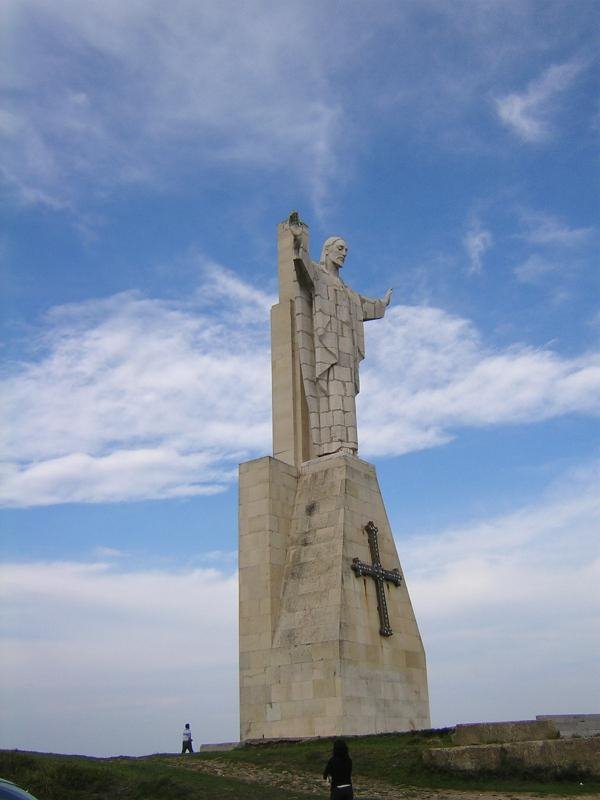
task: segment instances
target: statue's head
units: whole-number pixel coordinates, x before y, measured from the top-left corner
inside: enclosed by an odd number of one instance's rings
[[[348,251],[348,246],[343,238],[335,236],[327,239],[324,244],[321,255],[320,263],[327,268],[332,265],[338,269],[342,267]]]

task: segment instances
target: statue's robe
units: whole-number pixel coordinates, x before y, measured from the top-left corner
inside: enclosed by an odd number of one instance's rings
[[[296,333],[304,389],[308,407],[312,441],[317,456],[345,450],[356,454],[358,448],[355,398],[359,391],[359,364],[365,354],[363,321],[384,317],[386,302],[365,297],[352,290],[338,275],[327,272],[322,265],[302,259],[295,259],[301,289],[295,303]]]

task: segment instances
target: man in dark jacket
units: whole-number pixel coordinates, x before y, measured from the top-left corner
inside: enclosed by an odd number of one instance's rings
[[[354,800],[351,775],[352,775],[352,760],[349,755],[348,748],[344,740],[339,739],[334,742],[333,749],[333,755],[328,761],[323,774],[324,779],[330,778],[331,782],[331,800]]]

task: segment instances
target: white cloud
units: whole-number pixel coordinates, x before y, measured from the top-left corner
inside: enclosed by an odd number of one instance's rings
[[[19,505],[82,501],[96,502],[199,494],[217,491],[232,480],[237,462],[258,450],[265,452],[270,448],[270,381],[267,333],[268,308],[273,299],[210,263],[195,298],[179,303],[148,299],[136,293],[125,293],[103,300],[56,308],[48,315],[46,334],[40,339],[40,358],[21,365],[4,382],[4,400],[10,425],[3,436],[3,501]]]
[[[600,622],[600,596],[596,590],[600,579],[600,552],[597,535],[600,504],[598,493],[598,468],[596,464],[570,476],[563,476],[538,502],[501,517],[481,520],[448,530],[410,537],[399,543],[400,554],[428,654],[434,718],[437,725],[465,721],[524,718],[543,713],[572,713],[577,710],[595,711],[599,700],[595,667],[600,656],[597,633]]]
[[[118,549],[104,546],[97,546],[94,550],[93,554],[96,558],[103,559],[108,559],[119,558],[123,557],[127,555],[125,552]]]
[[[549,214],[539,213],[522,214],[522,221],[526,228],[522,236],[525,241],[538,245],[560,246],[570,248],[579,246],[588,242],[593,233],[593,228],[589,227],[572,228],[559,219]]]
[[[493,244],[493,238],[490,232],[482,227],[478,221],[474,221],[464,237],[463,243],[469,258],[469,271],[473,273],[477,273],[481,272],[483,263],[483,256],[489,250]]]
[[[517,237],[530,244],[535,245],[540,252],[531,253],[513,269],[518,280],[524,283],[536,284],[546,280],[551,273],[564,279],[572,273],[574,268],[581,268],[581,262],[575,258],[585,253],[593,239],[595,231],[593,227],[571,227],[559,218],[547,213],[524,212],[520,214],[523,231]]]
[[[397,306],[388,311],[383,321],[367,326],[367,357],[362,374],[359,421],[363,453],[371,455],[392,455],[446,443],[458,428],[537,422],[567,413],[597,414],[600,410],[600,355],[592,353],[573,358],[563,358],[548,349],[534,349],[521,344],[500,351],[485,347],[474,327],[467,320],[453,317],[436,308]]]
[[[197,744],[203,741],[228,740],[237,737],[237,575],[204,568],[179,572],[115,570],[103,563],[43,562],[5,565],[1,567],[3,652],[0,668],[3,713],[0,746],[106,755],[176,751],[180,744],[179,734],[184,722],[191,721]]]
[[[234,478],[234,467],[227,469],[215,467],[216,453],[181,453],[169,447],[131,449],[124,449],[104,455],[90,455],[86,453],[74,453],[32,464],[24,470],[5,468],[1,498],[20,498],[19,506],[22,502],[41,505],[63,502],[110,502],[151,498],[168,498],[217,493]],[[232,457],[231,452],[220,454],[224,460]]]
[[[558,268],[556,263],[552,262],[538,254],[532,254],[521,263],[514,268],[514,272],[518,280],[525,283],[537,283],[545,278],[550,273],[555,272]]]
[[[0,674],[3,714],[0,747],[89,753],[99,755],[176,751],[183,722],[191,721],[196,743],[237,738],[237,578],[232,569],[139,570],[117,569],[104,561],[68,562],[5,563],[0,569],[3,614]],[[594,711],[598,698],[597,682],[600,562],[597,533],[600,502],[597,491],[598,471],[592,464],[555,482],[538,501],[503,516],[409,536],[398,542],[399,553],[427,652],[434,724],[530,717],[537,713]],[[209,553],[202,557],[220,560],[229,554]]]
[[[156,1],[119,3],[108,0],[86,2],[85,15],[75,0],[58,0],[50,5],[40,0],[28,0],[8,4],[7,14],[12,28],[14,70],[8,70],[3,81],[16,101],[0,125],[4,138],[3,175],[25,203],[41,202],[54,208],[75,207],[78,183],[100,195],[122,183],[172,180],[185,163],[186,178],[191,168],[242,164],[267,170],[286,164],[285,173],[294,175],[317,204],[321,202],[345,148],[340,134],[346,118],[331,86],[319,50],[326,32],[318,30],[318,14],[309,6],[300,13],[294,7],[257,1],[247,8],[229,3],[203,4],[182,0],[168,6]]]
[[[20,506],[72,502],[98,502],[175,497],[216,492],[232,482],[238,462],[270,451],[270,382],[267,308],[274,299],[211,263],[194,297],[184,302],[153,300],[136,293],[120,294],[104,300],[57,308],[49,313],[36,357],[19,365],[3,382],[5,417],[1,497],[4,504]],[[367,325],[367,357],[362,370],[362,391],[358,398],[361,453],[368,455],[396,455],[445,443],[461,428],[536,422],[567,413],[598,414],[600,391],[600,359],[594,352],[566,359],[550,350],[517,345],[501,351],[486,347],[471,323],[431,307],[394,306],[378,323]]]
[[[387,128],[417,137],[464,150],[488,146],[471,120],[481,113],[482,98],[530,57],[531,38],[550,51],[561,35],[539,19],[546,16],[534,3],[488,4],[484,7],[417,2],[373,4],[367,21],[360,4],[347,3],[341,16],[334,5],[307,1],[301,6],[257,0],[250,5],[173,0],[168,6],[158,1],[87,0],[84,15],[78,0],[4,0],[12,50],[0,79],[8,100],[3,129],[3,175],[23,201],[78,213],[122,183],[147,182],[160,186],[214,169],[260,168],[264,187],[272,177],[279,185],[293,181],[318,210],[353,170],[371,132]],[[531,94],[513,95],[498,101],[508,119],[530,120],[540,113],[537,94],[547,92],[546,83],[558,86],[568,65],[561,65]],[[569,24],[585,34],[586,16],[574,22],[571,15]]]
[[[556,110],[559,95],[567,90],[573,83],[583,67],[583,62],[574,60],[548,67],[540,77],[531,81],[524,92],[519,93],[515,92],[496,99],[495,104],[497,113],[500,119],[517,136],[527,143],[536,143],[548,139],[552,132],[550,121]]]

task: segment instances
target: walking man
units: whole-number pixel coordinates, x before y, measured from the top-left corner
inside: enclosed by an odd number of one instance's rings
[[[186,753],[186,752],[193,753],[192,742],[192,736],[189,723],[186,723],[182,736],[182,755]]]

